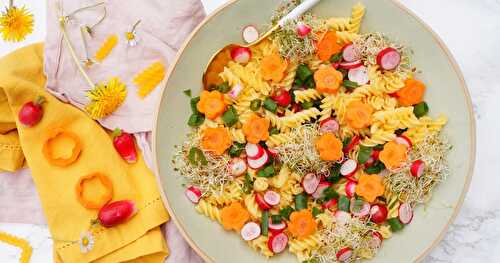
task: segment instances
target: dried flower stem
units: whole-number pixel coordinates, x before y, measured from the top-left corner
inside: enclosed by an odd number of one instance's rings
[[[131,31],[132,33],[141,22],[141,20],[138,20],[132,27]]]
[[[9,0],[9,9],[13,7],[14,0],[13,2],[13,0]]]
[[[105,2],[98,2],[98,3],[91,5],[82,7],[75,10],[67,15],[66,17],[70,17],[82,11],[96,7],[97,7],[101,5],[105,4]]]

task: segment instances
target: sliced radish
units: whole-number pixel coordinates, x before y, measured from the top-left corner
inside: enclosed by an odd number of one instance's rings
[[[247,143],[245,147],[245,151],[248,159],[256,160],[260,158],[264,155],[264,151],[265,151],[263,147],[257,144]]]
[[[260,158],[255,160],[248,158],[247,157],[247,162],[249,167],[256,170],[261,168],[269,161],[269,157],[266,151],[264,151],[264,154]]]
[[[260,236],[261,232],[261,228],[260,227],[257,223],[253,222],[248,222],[250,223],[246,223],[241,230],[240,233],[242,237],[245,241],[250,241],[255,239]]]
[[[332,208],[337,205],[338,202],[337,199],[332,199],[322,204],[322,208],[324,209],[328,209]]]
[[[259,39],[259,33],[256,27],[252,25],[248,25],[242,29],[242,36],[243,40],[247,43],[252,43]]]
[[[270,205],[273,206],[278,205],[280,202],[280,196],[277,192],[271,191],[266,191],[263,197],[265,202]]]
[[[372,232],[372,237],[368,244],[370,248],[380,248],[382,244],[383,238],[381,234],[377,231],[373,231],[375,232]]]
[[[379,52],[377,56],[377,63],[382,69],[387,70],[392,70],[396,68],[400,63],[401,59],[401,56],[399,52],[395,49],[391,47],[388,47]]]
[[[323,133],[334,133],[338,131],[339,129],[339,125],[337,121],[335,119],[331,118],[328,118],[320,122],[320,132]]]
[[[324,190],[332,185],[331,183],[327,182],[320,182],[316,190],[312,195],[312,197],[316,199],[320,198],[323,194]]]
[[[243,89],[242,85],[238,83],[239,84],[234,85],[230,91],[228,92],[228,96],[229,96],[233,99],[237,99],[237,98]]]
[[[200,199],[202,195],[202,193],[200,189],[194,186],[190,186],[185,190],[185,194],[186,196],[192,203],[197,204],[198,204]]]
[[[341,210],[337,210],[335,213],[336,223],[343,225],[347,223],[351,218],[351,214],[347,212]]]
[[[351,81],[355,82],[359,85],[363,85],[368,83],[369,81],[368,70],[365,66],[361,66],[356,68],[348,70],[348,79]]]
[[[343,262],[349,261],[353,254],[352,248],[346,247],[344,248],[343,248],[336,253],[336,256],[338,261]]]
[[[238,46],[231,49],[231,58],[235,61],[242,64],[246,64],[251,58],[252,54],[250,49],[246,47],[240,47]]]
[[[425,163],[421,160],[417,160],[413,162],[411,166],[410,171],[413,177],[419,178],[423,175],[425,168]]]
[[[345,69],[354,69],[363,66],[363,64],[361,60],[355,60],[357,61],[349,62],[344,62],[339,64],[339,67]]]
[[[343,51],[342,55],[343,59],[347,62],[353,62],[359,59],[355,51],[354,46],[352,43],[343,47]]]
[[[309,173],[305,175],[302,181],[302,186],[307,194],[313,194],[317,189],[320,183],[320,179],[319,178],[316,174],[313,173]]]
[[[371,207],[370,212],[371,218],[370,216],[371,221],[377,224],[381,224],[382,223],[387,219],[388,215],[388,210],[386,206],[379,204],[375,204]]]
[[[236,157],[237,158],[233,158],[228,165],[228,168],[230,172],[233,176],[237,177],[245,173],[247,169],[247,165],[245,161],[243,159]]]
[[[268,247],[273,253],[277,254],[282,252],[286,249],[288,242],[288,238],[286,234],[282,233],[279,234],[275,235],[274,235],[269,238],[268,243]]]
[[[273,234],[277,234],[281,233],[286,229],[287,225],[285,221],[283,221],[277,224],[273,224],[271,218],[269,218],[269,222],[268,225],[269,231]]]
[[[355,181],[352,181],[348,180],[345,186],[345,192],[347,197],[352,198],[354,196],[355,192],[355,191],[357,184]]]
[[[267,203],[263,197],[259,194],[255,194],[255,200],[258,205],[262,210],[266,210],[271,209],[272,206]]]
[[[401,223],[405,224],[405,225],[410,223],[412,221],[413,217],[413,212],[411,207],[408,203],[404,203],[400,205],[398,212],[399,213],[398,217]]]
[[[395,140],[396,143],[405,145],[406,146],[409,148],[413,147],[412,146],[412,143],[410,139],[407,137],[403,135],[399,135],[401,136],[398,136]]]
[[[340,170],[340,174],[347,177],[354,175],[358,167],[358,165],[356,161],[351,159],[347,159],[341,166]]]
[[[364,202],[360,210],[358,211],[354,211],[354,203],[355,205],[354,199],[352,199],[350,205],[350,210],[353,215],[357,217],[362,217],[366,216],[370,214],[370,205],[368,202]]]
[[[279,158],[279,151],[275,149],[271,148],[270,148],[268,149],[267,150],[267,151],[270,156],[275,159]]]
[[[309,26],[301,22],[300,21],[297,25],[296,30],[297,35],[301,38],[305,38],[308,34],[309,35],[312,30],[313,29]]]

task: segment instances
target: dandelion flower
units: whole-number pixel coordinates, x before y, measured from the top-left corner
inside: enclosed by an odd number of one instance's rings
[[[115,77],[110,79],[107,84],[101,83],[97,85],[91,90],[87,93],[87,97],[92,101],[86,106],[86,110],[93,119],[97,119],[105,117],[109,115],[115,111],[124,101],[127,94],[125,84]]]
[[[91,232],[86,231],[81,233],[79,243],[81,252],[83,253],[87,253],[92,250],[94,243],[94,238]]]
[[[2,12],[0,16],[0,33],[2,34],[2,38],[6,41],[15,42],[23,41],[28,34],[32,33],[34,24],[33,16],[25,7],[19,8],[13,6],[6,9],[6,11]]]

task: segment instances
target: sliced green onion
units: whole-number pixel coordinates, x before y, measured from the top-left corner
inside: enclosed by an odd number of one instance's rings
[[[301,105],[302,109],[308,109],[313,107],[314,106],[314,102],[309,101],[301,103]]]
[[[271,218],[271,222],[274,224],[280,224],[282,221],[282,216],[279,214],[274,214],[276,215],[272,215]]]
[[[198,127],[204,123],[205,117],[202,115],[198,113],[193,113],[188,120],[188,125],[191,127]]]
[[[295,210],[298,211],[302,210],[307,208],[307,196],[303,193],[300,194],[295,196]]]
[[[269,213],[270,212],[266,210],[262,212],[261,225],[261,232],[263,236],[268,236]]]
[[[224,123],[227,127],[230,127],[237,123],[238,119],[238,115],[235,109],[231,106],[230,106],[222,116],[222,119]]]
[[[263,103],[263,107],[267,110],[273,113],[276,113],[278,106],[276,102],[270,98],[266,98]]]
[[[184,90],[183,92],[186,96],[191,97],[192,96],[192,92],[191,89],[186,89],[188,90]]]
[[[257,111],[261,108],[262,102],[260,99],[254,99],[256,100],[252,100],[250,105],[250,109],[253,111]]]
[[[199,113],[198,109],[197,108],[197,104],[200,100],[200,96],[191,98],[190,103],[191,109],[193,113]]]
[[[330,58],[330,62],[332,63],[336,63],[340,61],[341,61],[341,60],[343,56],[343,52],[339,52],[341,53],[338,53],[334,55]]]
[[[350,201],[348,197],[344,195],[341,195],[338,200],[338,209],[342,211],[349,212],[350,205]]]
[[[296,74],[297,76],[300,80],[304,81],[309,78],[309,77],[313,75],[313,73],[306,64],[302,64],[298,66]]]
[[[362,164],[366,163],[371,156],[373,149],[370,147],[368,147],[361,145],[358,154],[358,163]]]
[[[359,85],[359,84],[355,82],[348,80],[344,80],[342,84],[342,85],[348,89],[354,89],[360,86]]]
[[[272,135],[279,134],[280,132],[278,128],[274,127],[272,127],[269,132],[271,136]]]
[[[400,222],[398,218],[391,218],[387,220],[387,222],[389,225],[392,231],[395,232],[401,231],[404,227],[404,225]]]
[[[250,194],[253,188],[253,181],[249,173],[246,173],[243,187],[243,192],[246,194]]]
[[[414,110],[413,111],[416,117],[419,118],[426,115],[429,111],[429,108],[426,102],[422,102],[414,106]]]
[[[291,206],[287,206],[287,207],[282,208],[279,213],[281,216],[281,217],[286,219],[289,220],[290,215],[294,210]]]
[[[317,207],[313,207],[312,212],[313,217],[315,217],[315,218],[320,214],[324,213],[325,212],[321,209]]]
[[[228,82],[223,82],[223,83],[217,86],[217,90],[222,93],[226,93],[230,91],[231,89],[231,87],[230,87]]]

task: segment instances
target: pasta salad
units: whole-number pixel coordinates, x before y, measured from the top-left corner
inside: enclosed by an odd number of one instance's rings
[[[428,115],[429,107],[424,100],[427,85],[418,79],[418,70],[411,65],[411,50],[378,32],[359,32],[366,9],[360,2],[353,7],[349,16],[322,18],[309,13],[287,23],[263,41],[249,48],[237,46],[227,53],[226,63],[218,65],[220,74],[208,74],[212,85],[190,100],[192,114],[187,123],[192,128],[185,141],[177,146],[172,165],[186,181],[185,195],[193,204],[196,211],[221,225],[227,231],[234,231],[251,248],[267,258],[287,251],[296,255],[299,262],[350,262],[374,257],[384,241],[412,222],[414,207],[428,201],[435,186],[446,178],[449,172],[446,155],[451,147],[441,131],[448,118],[443,115],[433,118]],[[279,6],[271,19],[273,25],[301,1],[291,0]],[[253,35],[256,30],[251,28],[244,35]],[[185,94],[192,97],[189,89]]]

